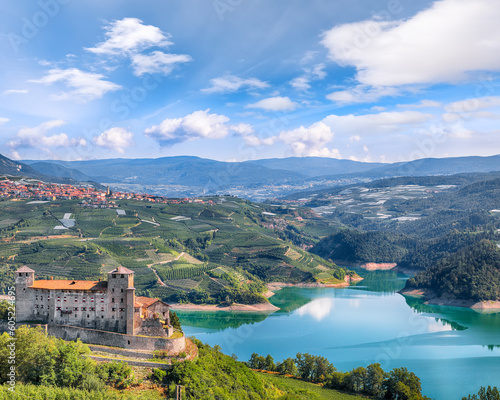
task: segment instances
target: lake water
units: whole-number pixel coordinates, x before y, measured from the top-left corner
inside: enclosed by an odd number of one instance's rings
[[[297,352],[326,356],[338,370],[346,371],[378,361],[386,371],[403,366],[420,376],[424,394],[437,400],[460,400],[462,396],[477,392],[480,386],[495,385],[500,387],[500,314],[481,314],[468,309],[439,306],[427,306],[418,301],[406,298],[395,292],[404,286],[406,278],[389,271],[364,273],[365,280],[354,286],[342,289],[316,288],[284,288],[271,298],[271,302],[283,310],[266,316],[247,313],[178,312],[186,334],[197,338],[211,345],[219,345],[226,354],[234,354],[242,361],[247,361],[253,352],[263,355],[271,354],[276,361],[295,356]]]

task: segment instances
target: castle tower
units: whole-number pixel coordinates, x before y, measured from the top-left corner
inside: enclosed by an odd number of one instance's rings
[[[32,320],[33,311],[32,292],[27,288],[33,285],[35,271],[26,266],[21,266],[15,273],[16,300],[15,304],[16,308],[16,319],[18,322]]]
[[[121,266],[108,273],[108,308],[107,317],[109,321],[114,321],[114,330],[121,333],[133,334],[134,302],[135,304],[134,271]]]

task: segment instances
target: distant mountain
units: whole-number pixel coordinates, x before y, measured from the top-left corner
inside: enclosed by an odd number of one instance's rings
[[[483,157],[476,156],[460,157],[438,158],[429,158],[416,160],[408,162],[403,162],[386,165],[382,167],[373,169],[369,171],[368,175],[383,176],[413,176],[436,175],[449,175],[461,173],[476,173],[483,172],[500,171],[500,154],[495,156]]]
[[[79,171],[75,169],[65,167],[59,164],[50,162],[35,162],[30,165],[35,170],[44,174],[64,178],[71,178],[77,181],[90,181],[91,178]]]
[[[328,175],[332,175],[358,173],[368,171],[379,167],[383,167],[387,165],[382,163],[373,163],[353,161],[352,160],[318,157],[290,157],[288,158],[282,158],[264,159],[248,161],[245,163],[263,166],[272,169],[277,169],[291,171],[304,175],[312,177]]]
[[[20,162],[12,160],[0,154],[0,175],[24,176],[26,177],[39,179],[43,180],[48,178],[46,175],[36,170],[30,166]]]
[[[6,175],[31,178],[40,180],[46,182],[69,184],[78,184],[79,180],[73,178],[62,174],[55,176],[51,174],[40,171],[25,163],[12,160],[0,154],[0,175]],[[103,188],[102,186],[92,182],[92,185],[99,188]],[[86,179],[82,179],[82,181],[87,181],[91,180],[87,176]],[[50,170],[46,168],[46,172],[50,172]],[[53,168],[55,172],[58,168]]]
[[[163,184],[203,187],[209,189],[222,189],[237,186],[252,187],[265,184],[281,184],[305,179],[308,177],[295,172],[268,168],[247,163],[230,163],[188,156],[178,156],[153,159],[113,159],[78,161],[57,161],[57,164],[68,169],[75,169],[99,182],[113,182],[146,184],[150,185]]]

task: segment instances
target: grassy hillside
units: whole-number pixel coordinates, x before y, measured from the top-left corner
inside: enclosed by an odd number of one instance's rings
[[[116,208],[85,208],[77,201],[58,201],[43,203],[24,201],[0,201],[0,257],[5,275],[1,288],[12,281],[12,271],[21,265],[27,265],[35,270],[39,278],[53,276],[57,278],[96,279],[120,265],[134,270],[138,294],[157,296],[170,301],[189,301],[199,303],[214,303],[224,301],[250,303],[267,301],[259,294],[266,289],[262,283],[270,281],[307,282],[318,281],[332,283],[339,282],[338,268],[333,264],[300,248],[319,241],[319,235],[333,231],[336,227],[316,219],[308,210],[295,210],[287,208],[259,205],[232,197],[221,197],[197,202],[177,204],[160,204],[126,200],[116,202]],[[63,223],[59,220],[66,214],[71,214],[69,219],[74,219],[74,226],[67,229],[53,229]]]

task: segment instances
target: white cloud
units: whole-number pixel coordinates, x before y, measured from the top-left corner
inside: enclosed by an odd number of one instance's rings
[[[254,89],[263,89],[269,87],[269,84],[258,79],[254,78],[243,79],[233,75],[225,75],[225,76],[214,78],[210,80],[211,86],[208,88],[202,89],[202,92],[213,93],[235,92],[243,88]]]
[[[105,27],[107,39],[94,47],[85,49],[93,53],[106,55],[133,54],[153,46],[162,47],[168,46],[172,44],[167,35],[162,32],[160,28],[150,25],[144,25],[140,19],[134,18],[123,18],[125,19],[113,21]]]
[[[125,19],[113,21],[105,27],[107,39],[103,42],[98,44],[94,47],[85,49],[98,55],[130,57],[135,76],[141,76],[147,73],[160,73],[164,75],[169,75],[177,64],[193,61],[191,56],[182,54],[171,54],[156,50],[149,53],[145,53],[146,50],[153,48],[166,48],[174,43],[170,40],[170,35],[164,32],[159,28],[152,25],[144,25],[140,19],[134,18],[123,18]]]
[[[268,111],[293,111],[299,104],[295,102],[291,101],[289,97],[282,97],[278,96],[276,97],[272,97],[264,99],[252,104],[247,105],[246,108],[259,108]]]
[[[28,92],[28,90],[24,89],[11,89],[9,90],[5,90],[1,93],[4,95],[19,94],[27,94]]]
[[[340,152],[336,149],[330,149],[325,145],[333,139],[334,133],[329,126],[322,122],[318,122],[308,127],[301,126],[295,130],[283,131],[278,136],[279,140],[287,144],[292,152],[296,156],[309,156],[332,157],[340,158]]]
[[[279,139],[275,136],[264,138],[260,138],[256,135],[252,126],[248,124],[242,123],[236,126],[232,126],[229,128],[242,138],[248,146],[260,146],[264,145],[268,146],[272,145]]]
[[[310,84],[312,81],[321,80],[325,78],[327,74],[324,70],[326,66],[324,63],[321,63],[316,65],[311,68],[304,68],[304,74],[291,80],[290,85],[296,89],[302,91],[306,91],[311,88]]]
[[[1,125],[10,121],[10,119],[8,118],[0,117],[0,125]]]
[[[473,98],[467,99],[459,101],[453,102],[445,106],[445,110],[449,112],[458,113],[470,112],[492,108],[500,106],[500,97],[496,96],[487,96],[489,97]]]
[[[130,132],[124,128],[120,127],[114,127],[94,137],[94,142],[97,146],[104,147],[114,150],[120,153],[124,153],[124,149],[133,145],[134,144],[133,140],[134,134]]]
[[[48,71],[47,75],[40,79],[36,80],[30,80],[29,82],[51,85],[58,82],[64,83],[66,87],[74,90],[64,91],[50,97],[55,100],[74,100],[78,102],[85,102],[101,98],[108,92],[117,90],[122,87],[104,79],[103,75],[95,73],[90,73],[82,71],[76,68],[69,69],[52,69]]]
[[[416,84],[429,84],[443,82],[455,82],[469,79],[473,71],[500,71],[500,59],[497,54],[500,49],[500,8],[496,1],[488,0],[442,0],[436,2],[429,8],[406,20],[395,21],[391,22],[375,20],[340,25],[324,33],[321,43],[328,49],[330,58],[341,65],[354,66],[357,70],[357,80],[362,84],[370,86],[396,86]]]
[[[361,141],[361,136],[359,135],[354,135],[350,137],[349,140],[352,143]]]
[[[141,76],[147,73],[162,73],[163,75],[167,75],[171,73],[176,64],[192,61],[191,56],[180,54],[169,54],[159,51],[155,51],[148,55],[142,54],[137,54],[132,56],[132,64],[135,76]]]
[[[59,127],[65,124],[67,122],[60,120],[51,120],[32,128],[23,128],[19,130],[14,138],[7,142],[7,146],[11,148],[13,152],[17,152],[16,149],[24,147],[35,148],[39,148],[46,151],[50,148],[61,147],[86,146],[86,141],[82,138],[70,138],[67,134],[63,133],[49,135],[45,135],[51,130]]]
[[[145,130],[144,134],[157,140],[165,144],[173,144],[187,140],[191,140],[199,138],[210,139],[220,139],[226,137],[230,129],[226,123],[229,122],[229,117],[213,113],[209,114],[209,109],[205,110],[200,110],[181,118],[171,119],[165,119],[160,125],[154,126]]]
[[[326,98],[340,105],[374,102],[385,96],[393,96],[399,94],[396,89],[388,87],[369,87],[362,85],[358,85],[349,89],[334,92],[326,96]]]
[[[331,115],[324,118],[323,122],[339,133],[354,135],[359,135],[359,133],[364,133],[368,134],[386,132],[394,132],[406,127],[419,125],[428,121],[435,117],[431,114],[423,113],[415,111],[404,111],[402,112],[384,112],[376,114],[354,115],[352,114],[340,116],[336,115]]]

